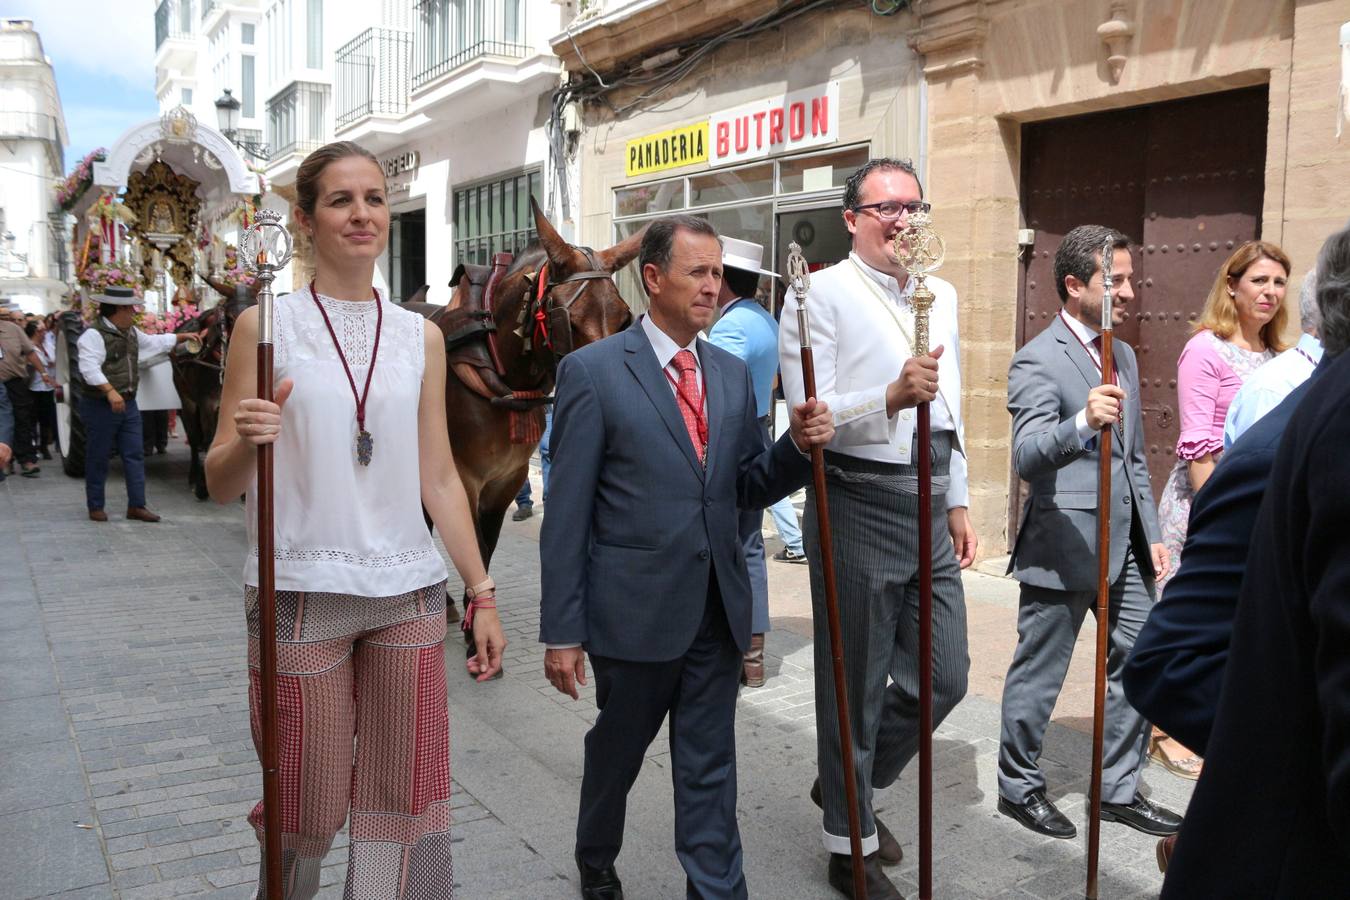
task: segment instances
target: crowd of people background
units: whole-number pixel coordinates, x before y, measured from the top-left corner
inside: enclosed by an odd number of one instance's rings
[[[583,898],[617,900],[627,796],[655,734],[668,722],[675,793],[675,846],[692,898],[746,898],[736,808],[735,708],[739,685],[762,686],[770,617],[762,512],[770,507],[785,545],[776,560],[808,563],[813,604],[817,722],[837,721],[813,488],[800,531],[788,495],[808,484],[807,450],[825,447],[854,757],[843,761],[835,728],[818,727],[818,776],[808,795],[820,809],[828,884],[852,897],[844,765],[858,781],[868,897],[902,896],[884,869],[903,861],[902,842],[873,812],[874,794],[898,780],[918,749],[917,529],[933,530],[934,727],[965,697],[969,659],[962,576],[980,546],[969,515],[957,291],[933,277],[932,353],[914,356],[913,283],[892,248],[911,215],[928,210],[917,170],[906,160],[875,159],[849,177],[842,202],[849,257],[814,274],[809,298],[818,396],[804,395],[794,292],[787,291],[780,323],[765,307],[763,247],[673,214],[648,226],[637,263],[649,309],[630,328],[564,357],[544,438],[540,629],[548,681],[573,698],[592,672],[600,714],[587,736],[574,850]],[[1178,459],[1155,506],[1146,465],[1137,360],[1128,344],[1114,340],[1114,372],[1102,374],[1103,247],[1111,248],[1113,321],[1122,323],[1134,304],[1129,236],[1089,223],[1065,235],[1053,260],[1062,312],[1014,355],[1007,380],[1014,466],[1029,490],[1008,571],[1020,584],[1018,639],[1002,698],[997,810],[1034,833],[1068,839],[1078,830],[1047,795],[1040,750],[1081,626],[1096,597],[1097,450],[1101,431],[1113,428],[1108,691],[1101,816],[1156,837],[1165,898],[1350,896],[1350,613],[1350,474],[1341,455],[1350,431],[1343,401],[1350,383],[1350,227],[1330,237],[1301,285],[1299,341],[1287,344],[1285,292],[1295,263],[1270,241],[1242,243],[1221,267],[1178,365]],[[445,350],[438,330],[377,291],[373,274],[389,235],[384,173],[371,153],[345,141],[316,150],[298,170],[295,221],[314,247],[315,281],[277,301],[275,403],[255,399],[256,311],[239,317],[226,370],[219,429],[206,462],[211,496],[223,503],[248,498],[250,549],[245,568],[252,721],[258,738],[258,641],[274,638],[280,651],[280,744],[297,764],[282,771],[286,897],[314,897],[323,856],[350,818],[348,889],[390,897],[450,897],[452,885],[445,660],[447,572],[422,517],[425,509],[471,599],[463,621],[478,648],[467,669],[479,681],[498,676],[506,641],[445,432]],[[91,432],[86,489],[90,519],[103,522],[103,480],[114,451],[126,471],[129,519],[158,520],[145,506],[143,456],[157,446],[135,407],[137,353],[162,354],[190,336],[139,331],[132,292],[109,288],[79,343],[80,410]],[[0,310],[0,472],[36,478],[55,441],[55,323]],[[277,633],[259,632],[254,451],[271,443],[277,455]],[[1199,783],[1185,818],[1146,799],[1141,775],[1148,759]],[[932,458],[934,508],[918,509],[916,454]],[[932,404],[932,443],[918,446],[913,409]],[[770,414],[779,389],[791,420],[775,442]],[[527,480],[514,518],[533,512]],[[262,839],[261,803],[249,817]]]

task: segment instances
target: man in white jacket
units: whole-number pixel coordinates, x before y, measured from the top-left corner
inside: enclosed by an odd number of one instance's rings
[[[936,296],[930,315],[931,355],[914,357],[914,283],[893,253],[892,238],[908,224],[908,215],[926,208],[916,170],[909,161],[884,158],[869,161],[848,179],[842,216],[853,241],[848,259],[813,275],[807,302],[818,397],[834,411],[835,436],[826,452],[828,490],[867,878],[869,900],[901,897],[879,866],[900,863],[900,844],[873,813],[873,790],[893,784],[918,748],[918,527],[933,530],[933,580],[934,726],[940,723],[965,694],[969,664],[964,599],[959,570],[972,564],[978,543],[968,515],[969,498],[962,422],[956,292],[950,284],[932,276],[926,281]],[[827,878],[843,895],[852,896],[846,802],[837,729],[817,728],[819,777],[810,794],[824,812],[823,842],[831,854]],[[807,498],[805,523],[814,611],[817,722],[834,723],[837,717],[813,498]],[[804,400],[795,295],[789,290],[781,319],[779,345],[782,380],[789,403]],[[917,452],[932,453],[934,502],[931,516],[920,517],[917,494]],[[916,447],[916,405],[931,401],[931,447]]]

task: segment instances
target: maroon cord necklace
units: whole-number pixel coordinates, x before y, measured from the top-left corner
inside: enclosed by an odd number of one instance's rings
[[[373,455],[373,438],[365,427],[366,401],[369,393],[372,375],[375,368],[382,328],[382,308],[378,290],[373,288],[377,315],[376,331],[368,370],[362,392],[358,395],[354,378],[338,338],[327,313],[319,299],[313,281],[309,285],[312,299],[321,314],[348,379],[356,406],[356,414],[358,429],[355,446],[357,461],[364,466],[369,466]]]

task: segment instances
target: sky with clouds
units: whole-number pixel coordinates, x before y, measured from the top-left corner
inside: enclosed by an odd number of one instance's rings
[[[95,147],[110,147],[126,128],[159,114],[154,93],[154,0],[5,0],[3,14],[7,18],[32,19],[54,68],[71,144],[67,149],[67,169]]]

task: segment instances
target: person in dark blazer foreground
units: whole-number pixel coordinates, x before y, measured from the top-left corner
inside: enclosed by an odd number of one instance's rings
[[[1333,357],[1306,388],[1280,443],[1253,531],[1216,713],[1205,749],[1205,763],[1163,885],[1163,900],[1350,897],[1350,470],[1345,453],[1350,438],[1350,302],[1350,231],[1349,227],[1328,239],[1319,259],[1318,303],[1323,315],[1321,334],[1326,354]]]
[[[1119,682],[1124,661],[1154,600],[1154,580],[1166,573],[1168,562],[1155,513],[1146,462],[1136,357],[1128,344],[1114,339],[1115,376],[1112,385],[1101,384],[1100,325],[1104,296],[1102,254],[1108,239],[1113,249],[1112,319],[1118,326],[1133,295],[1130,285],[1132,267],[1127,238],[1113,229],[1083,224],[1066,234],[1054,257],[1056,285],[1064,306],[1049,326],[1015,354],[1009,373],[1008,408],[1012,416],[1016,472],[1031,488],[1008,569],[1020,583],[1017,645],[1003,691],[998,782],[998,810],[1036,833],[1069,840],[1077,828],[1046,795],[1046,781],[1038,762],[1047,725],[1064,680],[1080,626],[1097,597],[1098,442],[1101,428],[1113,426],[1109,568],[1111,581],[1109,622],[1096,624],[1110,629],[1101,809],[1102,820],[1119,822],[1146,833],[1163,836],[1176,832],[1181,818],[1145,798],[1139,789],[1148,729],[1146,720],[1127,703]]]
[[[540,639],[547,644],[545,673],[557,690],[577,698],[576,683],[585,684],[585,654],[590,653],[600,714],[585,740],[585,759],[575,853],[584,899],[618,900],[624,895],[614,865],[622,844],[627,794],[636,778],[647,748],[668,715],[675,802],[676,852],[686,872],[688,898],[746,898],[736,808],[734,714],[741,660],[751,636],[751,590],[738,532],[738,509],[760,509],[804,484],[811,472],[804,450],[828,442],[834,431],[828,407],[810,398],[792,408],[790,432],[766,448],[745,363],[697,337],[712,321],[721,284],[722,250],[716,231],[702,219],[676,215],[652,223],[643,240],[638,263],[651,309],[628,330],[569,354],[559,366],[552,437],[551,501],[541,534],[542,593]]]

